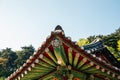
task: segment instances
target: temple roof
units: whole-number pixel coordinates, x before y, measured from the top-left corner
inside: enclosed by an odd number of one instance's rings
[[[70,78],[72,79],[76,77],[82,77],[78,74],[85,74],[86,79],[88,75],[91,75],[96,76],[102,78],[107,78],[116,80],[120,79],[120,64],[117,60],[104,45],[103,45],[101,40],[98,40],[98,39],[88,45],[79,47],[76,42],[71,41],[71,39],[70,37],[66,37],[62,28],[58,25],[55,29],[55,30],[51,32],[51,35],[46,38],[46,40],[41,46],[23,65],[12,74],[8,77],[8,80],[29,80],[27,79],[34,80],[50,80],[54,78],[54,77],[65,78]],[[68,79],[64,79],[62,80],[66,80]],[[71,74],[72,76],[72,77],[70,76]]]
[[[105,47],[100,39],[99,40],[97,39],[95,40],[89,44],[85,46],[82,46],[87,53],[93,54],[100,58],[102,54],[106,59],[106,62],[108,62],[112,65],[118,68],[120,68],[120,62],[111,54],[109,50]],[[102,53],[103,52],[105,53]]]

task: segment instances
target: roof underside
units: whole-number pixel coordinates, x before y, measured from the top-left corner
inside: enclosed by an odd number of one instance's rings
[[[74,79],[75,78],[85,79],[89,76],[91,75],[95,77],[96,76],[102,78],[106,78],[106,77],[110,79],[118,80],[120,73],[120,71],[119,66],[115,66],[118,64],[112,64],[105,55],[100,56],[100,55],[97,54],[103,54],[107,52],[108,52],[104,46],[98,45],[93,48],[87,48],[87,45],[85,48],[85,46],[80,48],[79,46],[71,41],[70,38],[65,37],[63,30],[57,30],[53,32],[52,31],[51,36],[48,37],[45,43],[39,48],[37,52],[33,53],[35,54],[29,58],[26,63],[15,72],[7,79],[10,80],[14,80],[12,79],[21,80],[51,80],[57,78],[60,80]],[[97,44],[99,43],[97,42],[93,45]]]

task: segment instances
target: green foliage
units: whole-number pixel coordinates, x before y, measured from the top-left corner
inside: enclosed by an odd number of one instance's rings
[[[0,77],[0,80],[5,80],[5,78],[4,77]]]
[[[120,40],[120,28],[117,29],[115,32],[109,35],[103,36],[102,40],[103,40],[103,42],[106,45],[110,47],[113,48],[113,49],[110,49],[110,51],[113,53],[114,56],[120,61],[120,53],[119,50],[120,50],[120,41],[119,41]],[[114,49],[114,50],[113,50]]]
[[[85,39],[81,38],[81,40],[80,38],[78,42],[77,42],[79,46],[81,46],[89,44],[89,40],[87,39]]]
[[[15,67],[15,63],[14,63],[17,58],[17,56],[15,52],[10,49],[12,48],[5,48],[7,49],[3,49],[0,53],[0,58],[1,56],[3,61],[4,59],[4,63],[0,66],[1,67],[0,70],[0,76],[2,76],[6,77],[12,73],[15,69],[14,65]]]
[[[116,58],[120,61],[120,55],[118,51],[115,51],[115,49],[109,46],[106,46],[107,48],[114,56]]]
[[[119,52],[120,50],[120,41],[119,39],[117,43],[119,44],[117,46],[119,47],[117,48]]]
[[[119,38],[117,38],[119,37],[114,34],[112,34],[110,35],[104,36],[103,39],[104,44],[112,47],[117,51],[117,42]]]
[[[103,38],[105,36],[101,35],[96,35],[98,36],[92,35],[94,36],[90,36],[87,38],[89,42],[91,42],[95,40],[97,38]]]
[[[115,49],[113,47],[107,46],[106,46],[108,50],[112,53],[115,53]]]
[[[2,49],[0,52],[0,77],[6,77],[10,75],[12,73],[18,68],[21,66],[22,66],[22,64],[26,62],[26,61],[33,53],[35,49],[34,48],[31,44],[30,46],[26,46],[22,47],[22,50],[18,51],[12,51],[11,48]],[[0,80],[3,80],[3,78],[0,78]]]
[[[8,59],[1,57],[0,58],[0,65],[3,64],[1,65],[7,64],[5,63],[9,60]]]
[[[29,46],[20,47],[23,49],[20,51],[16,51],[16,53],[18,57],[16,61],[15,62],[17,68],[21,66],[21,64],[22,66],[24,62],[25,63],[28,58],[33,54],[35,50],[33,46],[31,45]]]
[[[118,51],[117,46],[117,42],[120,38],[120,28],[118,28],[115,32],[110,34],[111,35],[107,35],[102,38],[105,45],[107,45],[112,47],[116,50],[114,51]]]
[[[111,52],[111,54],[112,52],[114,56],[120,61],[120,51],[119,53],[120,49],[120,28],[118,28],[115,32],[108,35],[96,35],[90,36],[86,39],[88,39],[88,43],[89,41],[90,43],[96,39],[98,37],[102,39],[104,45],[108,46],[107,47]],[[80,44],[83,44],[84,46],[85,43],[83,38],[83,41],[79,40],[78,43],[78,45],[83,46]]]

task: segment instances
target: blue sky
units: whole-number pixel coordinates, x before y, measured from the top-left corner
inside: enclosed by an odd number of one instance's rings
[[[26,45],[27,46],[31,44],[37,49],[46,38],[54,29],[56,25],[61,25],[65,32],[66,36],[71,36],[72,40],[76,41],[80,38],[85,38],[91,35],[96,35],[101,34],[105,35],[109,34],[113,32],[120,27],[120,0],[0,0],[0,49],[5,49],[3,48],[9,47],[15,50],[17,50],[21,47]]]

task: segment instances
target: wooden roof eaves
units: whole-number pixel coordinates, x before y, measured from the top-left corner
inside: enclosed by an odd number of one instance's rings
[[[104,51],[107,52],[103,54],[111,64],[119,68],[120,70],[120,63],[110,52],[107,48],[104,48]],[[109,54],[109,55],[108,56],[108,54]]]
[[[34,63],[34,62],[39,56],[39,55],[43,53],[45,49],[46,48],[50,45],[52,40],[54,40],[55,37],[59,38],[62,42],[66,44],[77,52],[80,53],[81,53],[82,56],[86,57],[91,61],[96,62],[94,63],[98,64],[106,69],[118,74],[119,76],[120,74],[120,69],[116,69],[115,67],[112,67],[104,62],[99,60],[99,59],[96,58],[92,56],[88,53],[86,52],[81,48],[70,40],[65,37],[64,32],[59,30],[60,31],[55,31],[51,32],[51,34],[46,40],[46,42],[42,44],[41,48],[39,48],[37,52],[31,57],[33,58],[29,58],[28,61],[29,62],[25,62],[27,63],[23,66],[21,67],[23,68],[19,68],[15,73],[10,76],[9,80],[12,80],[18,77],[19,75],[20,77],[22,73],[25,73],[23,72],[27,70],[28,72],[28,67],[31,67],[32,63]]]
[[[25,62],[27,63],[23,63],[25,64],[20,68],[18,70],[17,69],[15,73],[11,74],[11,77],[10,75],[9,80],[13,80],[19,76],[22,76],[20,74],[24,73],[24,71],[29,71],[27,70],[29,66],[30,67],[32,64],[32,63],[36,62],[35,61],[39,56],[39,55],[43,53],[46,47],[47,48],[50,44],[53,39],[54,39],[55,35],[55,33],[51,32],[51,35],[45,40],[47,41],[43,43],[41,47],[42,48],[39,48],[35,54],[30,58]]]
[[[105,47],[104,46],[101,40],[97,42],[91,43],[87,45],[82,47],[84,47],[84,50],[88,51],[88,50],[92,50],[95,49],[96,47],[99,47],[100,49],[98,49],[97,51],[102,51],[103,53],[102,53],[107,60],[107,61],[109,61],[109,63],[117,67],[120,68],[120,62],[110,53],[110,51]],[[100,47],[99,46],[100,46]],[[96,52],[96,51],[95,51]]]
[[[106,69],[118,74],[119,76],[120,74],[120,69],[114,66],[113,67],[111,66],[107,63],[104,63],[106,62],[101,60],[100,62],[99,58],[91,56],[92,55],[88,53],[83,50],[77,45],[70,40],[66,38],[66,37],[59,34],[56,36],[63,42],[76,51],[76,52],[81,53],[82,56],[87,57],[88,60],[89,58],[89,60],[94,62],[99,65],[105,68]]]

